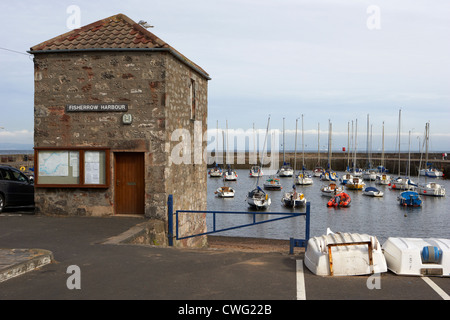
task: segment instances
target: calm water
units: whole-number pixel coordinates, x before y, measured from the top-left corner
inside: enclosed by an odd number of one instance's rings
[[[449,199],[450,185],[450,180],[432,179],[445,187],[448,194],[444,197],[430,197],[422,196],[423,203],[421,208],[405,208],[398,205],[397,197],[400,191],[392,190],[387,186],[377,186],[375,182],[365,181],[366,186],[375,186],[385,193],[381,198],[364,196],[361,191],[343,190],[350,195],[352,201],[350,208],[329,208],[325,205],[330,197],[323,196],[320,187],[328,183],[314,177],[314,185],[306,186],[296,186],[298,192],[302,192],[311,204],[311,226],[310,233],[311,237],[325,234],[328,226],[333,232],[344,232],[365,233],[376,236],[382,244],[389,236],[400,237],[431,237],[450,238],[450,203]],[[249,207],[246,201],[246,195],[256,184],[256,178],[250,178],[247,170],[237,170],[238,180],[234,182],[227,182],[227,186],[232,186],[236,191],[235,197],[228,199],[218,198],[213,192],[224,183],[221,178],[208,178],[208,193],[207,206],[208,210],[233,211],[244,211],[253,212]],[[278,239],[305,238],[305,216],[275,222],[217,233],[221,235],[252,237]],[[292,178],[280,178],[284,190],[278,191],[266,191],[270,195],[272,203],[266,214],[257,217],[257,221],[276,217],[269,212],[289,212],[293,210],[283,206],[281,202],[282,194],[291,190],[293,183]],[[216,215],[216,228],[224,228],[252,222],[253,215],[227,215]],[[212,230],[212,214],[207,215],[208,230]],[[263,176],[259,184],[262,188],[264,180],[269,177]],[[420,180],[416,177],[412,179],[417,183]],[[421,177],[420,182],[424,182],[426,177]],[[294,209],[305,212],[305,208]]]

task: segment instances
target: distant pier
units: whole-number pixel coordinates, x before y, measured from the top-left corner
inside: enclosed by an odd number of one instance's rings
[[[403,152],[400,155],[400,171],[402,175],[408,174],[409,170],[411,176],[418,176],[419,165],[421,169],[426,168],[426,160],[424,154]],[[252,152],[236,152],[234,155],[234,161],[227,162],[222,153],[218,154],[219,164],[222,166],[229,164],[235,169],[250,169],[254,162],[254,156]],[[320,160],[317,152],[305,152],[304,159],[305,167],[309,170],[313,170],[317,165],[327,169],[328,159],[328,152],[320,152]],[[348,158],[348,153],[340,151],[333,151],[331,161],[331,168],[336,171],[345,171],[348,165],[351,167],[353,163],[353,158],[352,154]],[[447,178],[450,174],[450,162],[449,158],[443,159],[442,153],[428,153],[428,163],[432,163],[435,168],[443,171]],[[388,152],[384,154],[384,167],[393,175],[399,174],[399,154],[394,152]],[[369,162],[367,153],[358,153],[356,156],[356,168],[367,168]],[[382,153],[371,153],[371,159],[372,169],[382,164]],[[284,156],[286,162],[290,163],[294,167],[295,155],[293,152],[286,152]],[[297,152],[296,161],[296,169],[301,170],[303,161],[303,155]],[[208,161],[210,167],[214,166],[215,156],[213,151]],[[279,168],[283,163],[283,153],[279,152],[278,156]],[[266,160],[271,159],[270,154],[265,160],[264,168],[270,165]],[[410,163],[410,168],[408,169],[408,163]]]

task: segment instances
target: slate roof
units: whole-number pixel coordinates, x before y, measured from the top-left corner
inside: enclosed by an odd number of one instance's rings
[[[72,30],[66,33],[31,47],[29,53],[34,54],[39,53],[64,52],[75,50],[85,51],[106,49],[104,50],[154,50],[169,51],[177,58],[196,70],[209,79],[209,75],[204,70],[181,54],[168,44],[146,29],[123,14],[118,14],[108,18],[100,20],[77,29]]]

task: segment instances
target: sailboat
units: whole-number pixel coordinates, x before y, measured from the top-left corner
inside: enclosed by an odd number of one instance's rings
[[[382,147],[381,164],[382,165],[378,166],[378,171],[376,176],[376,180],[375,180],[377,185],[389,185],[391,181],[391,177],[387,174],[387,170],[384,166],[384,122],[383,120],[382,137]]]
[[[372,167],[371,153],[372,135],[370,123],[369,119],[369,115],[367,115],[367,146],[366,150],[367,154],[367,168],[363,173],[363,178],[364,180],[375,181],[376,179],[376,172]],[[369,133],[369,129],[370,127],[370,131]]]
[[[426,123],[425,134],[425,141],[424,141],[426,145],[426,164],[427,168],[422,169],[419,171],[422,176],[432,177],[434,178],[439,177],[443,177],[443,172],[433,167],[432,163],[428,163],[428,156],[429,136],[430,132],[429,134],[430,123],[428,122]]]
[[[444,187],[439,184],[435,182],[432,182],[428,183],[425,179],[425,184],[421,184],[419,183],[417,190],[418,193],[422,195],[431,196],[441,197],[445,196],[446,191]],[[427,122],[425,128],[425,139],[424,143],[426,144],[426,162],[428,165],[428,153],[429,131],[429,122]],[[434,175],[430,175],[431,171],[429,167],[428,169],[425,169],[419,170],[420,174],[419,176],[424,174],[427,180],[427,177],[435,177]],[[429,170],[427,171],[422,171],[424,170]]]
[[[327,170],[321,174],[321,180],[330,181],[336,181],[338,180],[338,176],[336,172],[331,169],[331,165],[332,149],[331,144],[332,146],[332,124],[330,120],[329,121],[329,129],[328,148],[328,161]]]
[[[400,132],[401,124],[401,110],[400,108],[399,115],[399,152],[399,177],[396,178],[391,181],[391,189],[398,190],[405,190],[410,191],[414,190],[417,186],[417,184],[409,178],[409,171],[407,176],[406,177],[402,177],[400,173],[400,142],[401,130]],[[410,152],[409,154],[408,167],[408,171],[410,170]],[[411,132],[410,130],[409,133],[409,147],[410,149]]]
[[[313,180],[310,174],[308,174],[305,168],[304,146],[304,134],[303,117],[303,113],[302,115],[302,170],[299,174],[295,176],[295,184],[302,185],[309,185],[313,184]],[[297,125],[296,128],[296,139],[294,140],[297,140]],[[296,145],[295,147],[295,156],[296,154]]]
[[[224,185],[218,188],[215,192],[220,198],[230,198],[234,197],[235,193],[235,189],[229,186],[228,186],[224,183]],[[226,182],[224,181],[234,180],[230,177],[232,177],[232,171],[229,165],[228,164],[228,168],[227,172],[223,172],[223,181]],[[225,148],[225,145],[224,134],[222,130],[223,144],[223,148]],[[227,177],[229,178],[227,180],[226,176]]]
[[[295,184],[291,187],[293,188],[292,192],[288,192],[284,194],[281,201],[286,207],[295,208],[305,206],[306,202],[306,199],[303,193],[297,192],[295,185]]]
[[[306,203],[306,198],[305,198],[303,193],[301,193],[297,192],[295,184],[299,181],[298,180],[300,174],[298,176],[294,176],[294,183],[292,187],[292,191],[284,193],[284,194],[281,200],[283,204],[287,207],[295,208],[297,207],[304,206]],[[296,124],[295,143],[294,164],[294,171],[296,170],[296,166],[297,144],[297,137],[298,119],[296,119]],[[302,128],[303,126],[303,114],[302,116]]]
[[[227,170],[223,172],[223,180],[226,181],[237,181],[238,175],[235,170],[234,171],[228,163],[228,167]],[[226,148],[226,158],[228,161],[228,123],[226,120],[226,124],[227,138],[226,143],[227,147]]]
[[[263,191],[259,186],[259,175],[257,178],[256,187],[247,193],[247,203],[252,207],[258,209],[265,209],[269,207],[271,203],[271,200],[268,194]],[[269,115],[268,122],[266,131],[266,135],[263,148],[263,154],[261,163],[263,164],[264,162],[264,155],[270,121],[270,117]]]
[[[256,140],[256,136],[254,124],[253,123],[254,147],[254,157],[255,163],[250,169],[249,176],[252,177],[258,177],[263,176],[263,172],[261,166],[257,165],[257,159]]]
[[[209,170],[209,173],[210,177],[222,177],[222,170],[218,165],[218,140],[219,136],[218,121],[217,122],[217,130],[216,139],[215,160],[215,167]]]
[[[320,165],[320,123],[318,123],[318,159],[317,164],[314,170],[314,176],[316,177],[320,177],[322,174],[324,170]]]
[[[281,177],[292,177],[294,173],[294,171],[290,164],[285,161],[285,132],[284,121],[285,119],[283,117],[283,163],[282,167],[278,170],[278,175]]]

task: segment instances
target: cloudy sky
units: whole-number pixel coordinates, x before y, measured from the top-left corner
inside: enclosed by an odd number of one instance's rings
[[[385,121],[386,149],[395,149],[399,109],[402,108],[402,150],[408,150],[408,132],[412,131],[412,148],[417,149],[427,120],[431,123],[431,148],[436,151],[450,151],[450,43],[447,38],[450,33],[450,2],[446,0],[375,0],[371,1],[355,0],[194,0],[190,1],[152,0],[110,0],[106,1],[62,0],[23,0],[0,2],[0,95],[1,99],[0,144],[33,144],[33,59],[25,53],[30,47],[68,31],[73,22],[73,12],[67,9],[74,4],[80,9],[80,24],[85,25],[121,12],[135,21],[145,20],[155,27],[151,31],[210,73],[208,126],[215,131],[217,120],[223,129],[227,119],[230,130],[238,129],[265,128],[269,114],[272,129],[282,129],[284,117],[287,136],[292,139],[297,119],[304,115],[305,143],[309,149],[317,150],[317,127],[320,122],[322,146],[326,146],[328,121],[332,121],[334,147],[339,149],[347,144],[348,123],[358,119],[358,144],[363,151],[366,147],[367,117],[369,113],[372,129],[374,150],[380,149],[382,125]]]

